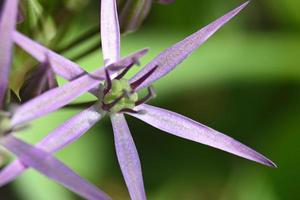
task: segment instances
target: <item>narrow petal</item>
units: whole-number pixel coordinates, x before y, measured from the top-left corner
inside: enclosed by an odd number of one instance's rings
[[[277,166],[273,162],[257,152],[232,138],[214,130],[208,127],[188,118],[173,112],[159,108],[144,104],[137,107],[138,110],[144,110],[147,114],[130,114],[143,121],[159,129],[169,133],[177,136],[213,147],[233,154],[268,166],[275,167]]]
[[[102,46],[103,56],[105,63],[105,65],[108,65],[120,59],[120,34],[118,16],[117,12],[116,1],[114,0],[101,0],[101,40]]]
[[[132,200],[144,200],[146,199],[141,168],[139,157],[132,137],[129,129],[127,123],[123,114],[116,114],[111,116],[111,118],[114,134],[116,151],[120,167]]]
[[[34,147],[22,141],[11,136],[7,136],[1,140],[2,145],[10,151],[17,156],[27,165],[32,167],[43,174],[49,178],[54,180],[62,185],[86,199],[97,200],[106,200],[111,199],[106,194],[99,189],[88,182],[75,173],[61,162],[55,158],[50,154],[44,151]]]
[[[19,46],[25,51],[37,60],[42,63],[49,61],[52,67],[56,74],[57,74],[68,80],[71,80],[85,73],[84,69],[79,68],[81,67],[75,63],[43,46],[20,33],[16,31],[13,34],[13,38],[15,43]]]
[[[16,24],[17,16],[18,4],[18,0],[6,0],[4,3],[1,14],[0,19],[0,110],[3,105],[4,101],[4,100],[8,85],[8,80],[11,62],[12,46],[13,48],[12,32],[14,31]]]
[[[103,117],[98,111],[99,110],[98,105],[95,105],[81,112],[70,119],[50,133],[50,134],[35,146],[41,149],[52,154],[53,153],[63,148],[69,144],[73,142],[79,138],[85,133],[98,121]],[[14,162],[4,168],[0,173],[0,186],[6,185],[8,183],[12,181],[24,171],[28,168],[19,160],[15,160]]]
[[[164,76],[172,70],[192,53],[196,49],[201,45],[220,28],[226,23],[243,9],[249,2],[246,2],[237,8],[228,13],[222,17],[183,40],[178,43],[167,49],[155,58],[148,64],[138,73],[132,78],[131,83],[139,79],[149,71],[156,66],[158,66],[157,70],[144,82],[137,88],[137,90],[148,86],[155,81],[159,79]]]
[[[46,92],[43,94],[27,102],[17,109],[15,112],[11,122],[13,126],[19,125],[47,114],[56,110],[66,105],[79,96],[97,86],[105,79],[105,68],[100,68],[93,73],[84,75],[79,78],[64,85]],[[145,49],[137,52],[109,66],[111,69],[117,67],[123,66],[127,66],[131,63],[135,62],[148,51]]]

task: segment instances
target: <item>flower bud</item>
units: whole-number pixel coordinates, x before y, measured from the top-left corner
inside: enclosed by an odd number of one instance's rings
[[[49,62],[44,62],[46,63],[43,63],[28,74],[24,83],[20,91],[20,95],[22,103],[23,102],[25,102],[49,90],[58,86],[55,75],[51,67]]]

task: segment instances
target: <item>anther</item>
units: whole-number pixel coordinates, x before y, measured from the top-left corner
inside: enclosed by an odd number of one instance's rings
[[[127,72],[131,69],[134,64],[136,64],[136,62],[134,62],[132,63],[125,68],[115,79],[119,80],[125,76]]]
[[[106,95],[110,90],[112,86],[112,81],[110,77],[110,75],[108,69],[105,69],[105,73],[107,86],[106,87],[103,91],[104,95]]]
[[[151,99],[156,97],[156,93],[153,87],[154,86],[149,86],[148,89],[148,94],[144,97],[136,102],[135,101],[135,106],[137,106],[143,104],[147,102]]]
[[[130,84],[132,85],[130,85],[133,90],[134,90],[139,86],[150,76],[155,72],[158,67],[158,65],[157,65],[154,67],[148,72],[139,79],[132,83]]]

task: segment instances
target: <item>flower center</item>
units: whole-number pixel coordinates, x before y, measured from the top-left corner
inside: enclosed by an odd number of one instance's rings
[[[103,109],[112,113],[116,113],[125,110],[134,108],[138,99],[138,94],[132,90],[132,89],[127,79],[123,78],[119,79],[119,80],[115,79],[111,81],[111,88],[105,95],[105,89],[104,91],[104,95],[102,101],[102,107]],[[108,83],[106,82],[105,84],[107,88]]]
[[[101,109],[109,113],[129,112],[134,113],[143,113],[140,111],[132,110],[139,105],[145,103],[155,96],[154,88],[151,86],[148,87],[148,94],[141,99],[139,99],[137,93],[136,88],[146,80],[150,75],[154,73],[158,66],[156,66],[143,76],[139,79],[132,83],[130,83],[126,78],[125,80],[124,76],[133,65],[135,63],[132,63],[123,70],[115,79],[111,80],[109,72],[107,69],[105,70],[106,78],[104,85],[100,86],[101,93],[98,97],[101,103]]]

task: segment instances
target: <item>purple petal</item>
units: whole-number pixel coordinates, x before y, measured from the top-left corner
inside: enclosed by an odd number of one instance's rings
[[[73,62],[54,52],[50,50],[36,42],[16,31],[13,34],[13,38],[15,43],[28,53],[37,60],[42,63],[49,61],[55,73],[59,75],[68,80],[71,80],[85,73],[85,71],[84,70],[80,68],[80,66]]]
[[[97,104],[81,112],[70,119],[64,123],[64,124],[57,128],[40,142],[36,146],[48,152],[52,153],[57,151],[68,145],[76,140],[80,137],[86,132],[97,122],[101,119],[104,113],[102,115],[100,112],[100,106]]]
[[[172,70],[196,49],[201,45],[220,28],[226,23],[243,9],[249,2],[246,2],[237,8],[228,13],[222,17],[183,40],[178,43],[167,49],[155,58],[140,71],[132,78],[131,83],[139,79],[154,67],[158,66],[157,70],[145,81],[137,88],[137,90],[148,86],[155,81],[159,79],[164,76]]]
[[[13,126],[19,125],[47,114],[56,110],[66,105],[79,96],[97,86],[105,79],[105,68],[100,68],[93,73],[84,75],[79,78],[64,85],[46,92],[43,94],[27,102],[17,109],[14,114],[11,122]],[[109,68],[112,69],[121,66],[127,66],[131,63],[135,62],[148,51],[144,49],[126,57],[119,61],[115,63],[110,65]]]
[[[101,39],[103,55],[104,61],[105,61],[105,65],[108,65],[120,59],[120,34],[118,18],[117,9],[115,0],[101,0]]]
[[[111,120],[113,128],[115,141],[115,146],[118,159],[120,167],[132,200],[146,200],[146,196],[145,194],[142,174],[140,162],[138,154],[132,137],[124,116],[123,114],[116,114],[111,116]]]
[[[276,165],[269,159],[237,141],[232,138],[214,130],[208,127],[188,118],[173,112],[144,104],[137,107],[138,110],[142,110],[146,111],[146,114],[129,114],[159,129],[169,133],[177,136],[213,147],[233,154],[272,167],[276,167]]]
[[[8,85],[8,81],[11,62],[12,47],[13,47],[12,33],[14,30],[16,25],[18,6],[18,0],[7,0],[2,4],[4,4],[2,10],[0,18],[0,110],[3,105],[4,100],[6,92]]]
[[[27,165],[32,167],[46,176],[51,179],[56,181],[62,185],[86,199],[97,200],[107,200],[111,198],[105,194],[105,193],[82,178],[75,173],[61,162],[55,158],[50,154],[44,151],[34,147],[22,141],[11,136],[7,136],[1,140],[2,145],[17,156]]]
[[[99,110],[98,105],[95,105],[81,112],[73,117],[57,128],[35,146],[41,149],[52,154],[53,153],[61,149],[79,138],[92,127],[95,123],[101,119],[102,115],[97,111]],[[0,186],[6,185],[8,183],[14,180],[18,176],[22,174],[27,168],[20,160],[15,160],[14,162],[4,168],[0,173]]]

